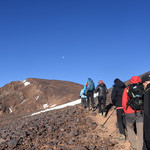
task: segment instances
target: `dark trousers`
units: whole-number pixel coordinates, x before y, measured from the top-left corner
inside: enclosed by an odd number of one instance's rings
[[[84,108],[86,108],[86,98],[81,98],[81,103]]]
[[[143,150],[149,150],[146,145],[145,141],[144,140],[143,146]]]
[[[124,114],[123,109],[119,109],[115,110],[117,111],[117,125],[119,129],[120,134],[124,134],[125,136],[125,120],[124,116],[125,118]]]
[[[94,99],[93,95],[94,97],[94,92],[92,91],[88,91],[87,94],[87,105],[88,109],[91,101],[91,106],[94,110]]]
[[[106,97],[104,96],[98,96],[98,103],[99,113],[107,112],[106,111],[105,107],[106,103]]]

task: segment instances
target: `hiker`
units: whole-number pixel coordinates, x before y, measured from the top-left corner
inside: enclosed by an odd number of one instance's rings
[[[81,90],[80,94],[81,100],[81,104],[85,109],[86,107],[86,101],[87,97],[88,96],[84,95],[84,89],[87,87],[83,86],[85,87]]]
[[[126,86],[125,85],[120,79],[116,78],[114,81],[113,89],[111,95],[111,99],[113,104],[116,108],[117,120],[117,127],[119,128],[120,136],[116,138],[119,140],[121,140],[125,141],[125,129],[124,114],[122,104],[122,98],[123,92]]]
[[[90,103],[91,101],[91,105],[93,112],[94,110],[94,95],[95,85],[92,79],[90,78],[88,78],[88,80],[86,84],[86,89],[85,87],[84,93],[87,97],[87,110],[90,110]]]
[[[143,127],[144,131],[143,130],[144,134],[144,143],[143,150],[150,150],[150,73],[148,73],[142,76],[142,81],[145,89],[144,100],[144,125],[143,123],[144,129]]]
[[[102,116],[106,117],[106,111],[105,107],[106,103],[106,94],[108,93],[107,88],[105,84],[105,82],[104,84],[102,80],[99,80],[98,84],[99,83],[99,85],[97,85],[95,92],[97,93],[98,91],[98,101],[99,115]]]
[[[122,102],[123,110],[125,114],[126,118],[126,126],[128,135],[128,139],[131,145],[129,146],[133,149],[138,150],[142,150],[143,144],[143,117],[141,108],[139,109],[138,107],[138,110],[134,102],[140,100],[141,102],[142,98],[140,95],[140,92],[142,90],[137,90],[140,89],[143,87],[141,83],[141,79],[137,76],[133,76],[130,80],[130,85],[125,88],[123,93]],[[138,91],[139,93],[139,94],[135,94],[135,91]],[[136,95],[140,96],[138,97],[136,97]],[[136,128],[136,133],[135,131]],[[137,134],[137,138],[136,136]]]

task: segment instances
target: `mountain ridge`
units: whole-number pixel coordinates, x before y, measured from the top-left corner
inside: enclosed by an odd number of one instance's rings
[[[4,116],[0,116],[0,149],[4,150],[11,149],[18,150],[22,149],[27,150],[71,150],[129,150],[130,145],[127,139],[125,142],[115,140],[119,133],[118,129],[116,125],[116,113],[111,105],[111,101],[110,97],[112,88],[110,88],[108,97],[107,102],[107,110],[109,110],[106,118],[100,117],[98,114],[98,109],[94,112],[90,111],[86,111],[81,105],[77,105],[63,108],[58,110],[47,111],[46,113],[40,113],[36,115],[30,116],[31,112],[26,112],[27,116],[24,114],[10,113]],[[28,79],[20,83],[26,88],[30,86],[36,88],[28,83],[33,81]],[[77,88],[80,92],[79,88],[84,86],[80,85],[78,87],[75,83],[74,88]],[[103,127],[103,125],[108,117],[107,123]],[[77,90],[77,96],[79,99],[79,94]],[[130,80],[126,81],[126,85],[130,82],[128,81]],[[14,89],[14,87],[10,87],[10,89]],[[49,91],[51,89],[45,88]],[[112,116],[109,118],[110,114]]]
[[[7,84],[0,88],[0,115],[4,114],[15,113],[27,113],[25,112],[32,113],[38,111],[58,105],[73,101],[79,98],[79,95],[80,91],[83,87],[83,85],[70,81],[54,80],[35,78],[26,78],[26,80],[22,81],[13,81]],[[111,97],[112,87],[108,89],[109,92],[107,96],[107,103],[111,103]],[[149,73],[150,73],[150,71],[147,72],[141,75],[139,75],[140,79],[144,74]],[[130,82],[130,80],[124,82],[127,86]]]
[[[39,110],[41,110],[54,105],[60,105],[70,101],[72,101],[79,98],[79,92],[83,87],[84,86],[77,83],[72,82],[68,81],[54,80],[41,79],[33,78],[27,78],[26,80],[22,81],[13,81],[0,89],[0,95],[1,113],[4,112],[8,113],[12,111],[13,112],[17,113],[22,111],[23,112],[33,112]]]

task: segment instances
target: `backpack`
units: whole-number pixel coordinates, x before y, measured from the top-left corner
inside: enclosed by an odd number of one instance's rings
[[[129,106],[133,109],[133,111],[134,109],[136,114],[136,110],[141,110],[143,109],[144,99],[144,85],[143,87],[142,83],[135,83],[137,84],[132,84],[127,87],[127,93],[130,99],[129,101],[128,99],[126,110]]]
[[[88,77],[87,86],[84,92],[84,95],[87,95],[87,92],[90,91],[94,91],[95,90],[95,86],[93,81],[90,77],[89,79]]]

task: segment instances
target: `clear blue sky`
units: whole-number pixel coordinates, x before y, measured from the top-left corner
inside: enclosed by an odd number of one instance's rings
[[[134,75],[140,75],[150,70],[150,1],[148,0],[68,0],[0,0],[0,52],[1,56],[0,79],[0,87],[12,81],[17,81],[24,80],[27,78],[32,78],[53,79],[70,81],[82,84],[86,82],[88,77],[91,77],[94,81],[96,85],[100,79],[104,81],[109,89],[112,85],[115,78],[120,78],[123,82],[129,79]]]

